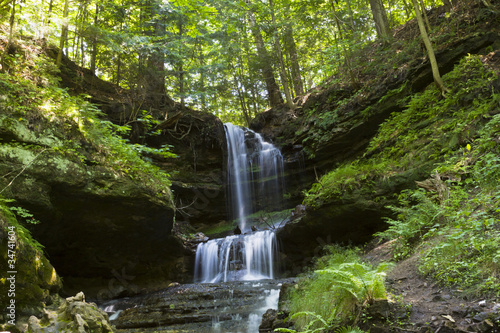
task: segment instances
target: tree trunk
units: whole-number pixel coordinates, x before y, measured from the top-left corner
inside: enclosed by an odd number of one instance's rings
[[[234,84],[236,88],[238,94],[238,98],[240,102],[241,109],[245,119],[246,124],[247,128],[250,124],[251,119],[250,118],[247,105],[242,91],[238,82],[236,76],[234,76]],[[236,71],[235,68],[234,71]]]
[[[65,0],[64,4],[63,17],[63,22],[61,30],[61,34],[60,38],[59,49],[58,54],[56,60],[56,65],[58,68],[61,64],[63,51],[67,37],[68,31],[68,21],[67,23],[68,16],[69,4],[69,0]]]
[[[351,80],[352,85],[357,88],[358,84],[358,83],[354,74],[352,70],[350,49],[346,48],[346,47],[344,43],[339,43],[342,45],[342,49],[344,54],[344,62]],[[340,23],[340,19],[338,18],[335,5],[333,1],[333,0],[330,1],[331,4],[337,27],[340,39],[343,40],[344,38],[342,32],[342,27]],[[335,39],[337,38],[335,34]]]
[[[422,38],[428,54],[431,65],[434,80],[436,85],[441,92],[444,97],[447,90],[441,77],[432,45],[426,30],[424,22],[418,5],[417,0],[412,0],[412,2],[415,12],[418,24]]]
[[[13,0],[12,3],[10,20],[9,21],[9,37],[8,42],[3,52],[0,60],[1,66],[1,72],[5,72],[6,68],[5,57],[9,50],[12,44],[14,27],[15,19],[15,12],[16,0]]]
[[[96,63],[98,50],[97,45],[97,40],[98,42],[97,35],[98,22],[99,10],[99,5],[100,4],[96,3],[95,13],[94,20],[94,33],[92,37],[92,49],[91,60],[90,69],[94,77],[96,73]]]
[[[249,10],[248,15],[252,33],[254,37],[256,45],[259,58],[258,62],[265,81],[270,107],[275,107],[283,103],[283,100],[278,86],[275,80],[274,73],[273,69],[271,65],[271,58],[266,50],[260,29],[257,26],[255,17],[253,13]]]
[[[348,10],[348,16],[351,33],[355,32],[356,31],[355,27],[353,11],[352,10],[350,0],[346,0],[347,12]]]
[[[288,24],[285,29],[285,34],[284,38],[285,40],[285,47],[290,59],[291,65],[291,72],[295,95],[298,96],[304,94],[303,82],[302,80],[300,66],[298,60],[297,50],[293,35],[293,28],[291,24]]]
[[[15,15],[16,13],[15,8],[16,4],[16,0],[13,0],[12,3],[10,20],[9,21],[9,37],[7,46],[5,49],[6,52],[12,44],[14,27],[15,21]]]
[[[178,72],[179,88],[180,102],[182,106],[185,106],[184,85],[184,79],[183,60],[182,58],[178,60],[178,66],[177,70]],[[178,35],[179,41],[182,41],[183,33],[183,29],[182,14],[179,18],[178,23],[178,31],[179,31]],[[179,50],[179,54],[182,54],[182,50]],[[180,46],[183,43],[179,43]]]
[[[382,0],[369,0],[373,18],[375,23],[377,34],[380,38],[390,38],[390,31],[386,11],[383,5]]]
[[[146,98],[157,108],[174,103],[166,96],[165,81],[165,71],[164,67],[165,59],[165,55],[163,51],[161,43],[157,41],[146,61],[146,69],[144,77],[144,90]],[[159,9],[154,2],[150,2],[149,20],[153,20],[151,27],[152,30],[147,32],[147,35],[157,37],[165,36],[165,29],[163,20],[164,16],[159,13]],[[147,23],[148,18],[144,19]]]
[[[431,32],[431,27],[430,22],[428,18],[425,5],[423,1],[424,0],[419,0],[420,4],[421,13],[423,14],[424,21],[426,25],[427,31]]]
[[[286,73],[286,69],[284,63],[283,55],[280,43],[278,32],[276,27],[276,23],[274,11],[274,7],[273,0],[269,0],[269,4],[271,12],[272,23],[274,32],[274,42],[278,60],[280,77],[281,79],[286,99],[286,103],[289,108],[294,108],[290,90]]]

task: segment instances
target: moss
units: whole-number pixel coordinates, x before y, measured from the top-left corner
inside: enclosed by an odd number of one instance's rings
[[[15,294],[16,308],[20,310],[19,315],[23,311],[41,306],[43,302],[49,302],[51,294],[57,293],[62,286],[61,280],[53,267],[43,253],[41,245],[35,240],[31,236],[30,232],[18,222],[7,206],[4,199],[0,199],[0,232],[7,235],[9,230],[14,230],[15,234],[15,245],[14,252],[15,260],[14,267],[16,272],[16,287]],[[7,243],[7,236],[1,240],[1,255],[2,267],[10,267],[9,256]],[[0,281],[0,287],[2,295],[7,295],[8,284],[4,277]],[[9,299],[2,297],[0,305],[3,309],[6,306]]]
[[[381,192],[390,185],[385,184],[386,179],[397,188],[404,184],[404,177],[411,181],[405,184],[410,187],[415,174],[419,176],[432,170],[436,163],[442,162],[450,154],[475,137],[479,129],[483,127],[490,114],[497,106],[497,99],[494,87],[497,79],[496,73],[484,66],[478,56],[470,56],[463,59],[452,72],[444,76],[445,83],[453,89],[444,100],[434,86],[428,87],[424,92],[413,96],[404,111],[396,113],[381,125],[377,135],[370,142],[365,157],[342,165],[325,175],[306,193],[305,204],[316,208],[335,201],[343,200],[352,193],[365,194]],[[388,100],[396,94],[390,90]]]

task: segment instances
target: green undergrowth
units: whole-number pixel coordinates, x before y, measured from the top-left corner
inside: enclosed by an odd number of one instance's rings
[[[347,194],[357,191],[372,193],[396,176],[420,170],[432,170],[436,164],[444,161],[477,137],[479,131],[491,117],[491,113],[498,108],[499,93],[493,89],[497,78],[496,73],[483,64],[479,56],[468,56],[461,61],[453,71],[444,76],[444,80],[450,91],[444,99],[432,84],[423,92],[415,95],[411,98],[406,109],[393,115],[381,125],[377,135],[370,142],[364,157],[341,165],[319,179],[305,195],[304,203],[310,207],[318,207],[324,204],[345,198]]]
[[[388,229],[377,235],[385,240],[391,240],[394,259],[401,260],[412,255],[418,255],[418,267],[420,272],[446,286],[451,286],[470,294],[500,294],[500,94],[498,90],[498,75],[483,62],[481,56],[468,56],[459,63],[453,71],[444,76],[444,82],[450,90],[444,99],[433,85],[423,92],[413,96],[404,111],[396,113],[381,125],[378,134],[371,141],[363,158],[340,166],[324,176],[309,190],[304,201],[308,207],[317,208],[332,202],[344,200],[354,193],[365,195],[373,194],[386,182],[408,172],[425,171],[423,178],[415,184],[408,182],[405,190],[398,193],[394,204],[390,208],[394,213],[387,221]]]
[[[435,169],[434,177],[423,185],[428,189],[409,190],[401,194],[399,207],[391,207],[397,214],[395,219],[388,219],[389,226],[388,230],[378,235],[388,239],[394,239],[392,248],[395,259],[403,259],[414,253],[420,255],[419,268],[422,273],[435,279],[445,285],[458,287],[467,293],[479,294],[490,293],[500,296],[500,114],[493,116],[484,128],[479,131],[479,136],[462,152],[458,151]]]
[[[290,318],[294,321],[296,330],[288,329],[278,329],[279,332],[319,332],[336,329],[341,331],[346,329],[347,325],[355,326],[359,321],[363,312],[374,300],[387,298],[384,282],[385,272],[390,266],[384,263],[374,267],[363,262],[360,258],[358,250],[349,248],[343,248],[339,246],[331,246],[327,247],[329,254],[317,260],[313,271],[305,274],[301,277],[298,284],[287,296],[291,313]]]
[[[131,129],[127,126],[118,126],[106,120],[104,115],[95,105],[88,102],[85,96],[74,96],[69,94],[67,90],[59,85],[59,69],[42,52],[40,48],[26,41],[16,46],[16,53],[7,56],[5,70],[0,73],[0,110],[7,118],[2,118],[2,127],[13,127],[13,133],[24,127],[29,134],[22,139],[37,137],[30,142],[21,143],[26,147],[36,152],[46,149],[53,153],[70,159],[84,166],[101,166],[113,171],[116,177],[127,177],[139,181],[153,193],[169,195],[169,175],[146,161],[148,156],[155,154],[166,158],[175,157],[168,147],[154,149],[135,144],[131,144],[123,136]],[[2,145],[14,145],[20,143],[3,141]]]

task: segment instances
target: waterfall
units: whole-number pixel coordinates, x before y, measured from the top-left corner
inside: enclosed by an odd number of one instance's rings
[[[228,205],[231,209],[230,217],[237,220],[242,234],[212,240],[198,244],[195,261],[195,282],[212,283],[223,281],[273,279],[275,259],[277,251],[277,245],[274,231],[267,230],[251,232],[248,226],[248,216],[259,210],[276,210],[282,208],[283,186],[283,160],[280,150],[271,144],[263,140],[261,135],[248,129],[237,126],[227,122],[225,126],[228,152],[227,171],[228,193]]]
[[[271,144],[263,140],[261,135],[248,129],[237,126],[230,123],[225,124],[228,152],[227,175],[229,191],[228,200],[232,209],[232,218],[238,220],[240,228],[243,233],[247,227],[247,217],[259,209],[266,208],[270,210],[281,209],[283,182],[283,158],[279,149]]]
[[[274,269],[275,255],[277,252],[277,245],[274,231],[265,230],[256,232],[248,235],[235,235],[224,238],[214,239],[204,243],[200,243],[197,248],[195,262],[195,282],[210,283],[233,281],[251,280],[270,279],[274,279]]]

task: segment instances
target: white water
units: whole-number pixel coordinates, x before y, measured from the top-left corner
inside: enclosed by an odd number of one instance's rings
[[[264,140],[261,135],[250,130],[226,122],[225,126],[228,149],[227,176],[228,186],[228,200],[233,218],[238,220],[240,229],[244,234],[215,239],[199,244],[197,248],[195,262],[195,282],[208,283],[248,280],[271,279],[275,277],[274,270],[277,248],[275,233],[270,230],[251,232],[247,225],[249,215],[261,208],[280,209],[283,193],[283,160],[280,150]]]
[[[248,280],[270,279],[274,279],[274,265],[277,249],[277,245],[274,232],[267,230],[265,231],[260,231],[247,235],[239,235],[229,236],[225,238],[214,239],[207,242],[198,244],[195,261],[195,282],[208,283]]]
[[[283,158],[279,149],[271,144],[263,140],[261,135],[248,129],[244,129],[230,123],[225,124],[228,152],[227,177],[229,185],[229,192],[228,199],[230,203],[232,218],[237,219],[242,232],[247,231],[247,220],[248,216],[256,211],[259,207],[254,204],[255,197],[263,201],[260,206],[264,205],[275,210],[281,208],[281,203],[283,183]]]

